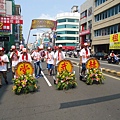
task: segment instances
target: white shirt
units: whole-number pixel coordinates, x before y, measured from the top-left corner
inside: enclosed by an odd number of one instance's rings
[[[86,63],[88,59],[88,56],[90,56],[90,51],[87,47],[88,53],[87,55],[85,49],[85,48],[83,48],[80,53],[80,56],[82,56],[82,63]]]
[[[61,60],[65,59],[65,55],[63,51],[61,51],[61,54],[60,52],[58,56],[58,51],[57,51],[54,56],[54,59],[56,59],[56,66]]]
[[[35,51],[34,51],[31,56],[32,56],[32,57],[34,61],[35,64],[37,62],[40,61],[40,53]]]
[[[0,62],[0,71],[7,71],[7,63],[3,63],[3,64]],[[0,56],[0,61],[8,62],[9,62],[8,56],[4,54],[3,56]]]
[[[20,56],[20,52],[18,50],[16,55],[14,52],[11,52],[10,57],[12,60],[12,66],[14,67],[18,64],[19,60],[18,56],[19,57]]]
[[[45,58],[47,59],[47,63],[50,64],[54,64],[54,52],[49,52],[51,53],[47,52]]]
[[[26,60],[26,56],[25,54],[24,59],[22,58],[23,54],[21,54],[19,58],[19,62],[23,62],[24,61],[28,62],[32,62],[32,61],[31,57],[29,53],[27,53],[28,57],[28,60]]]

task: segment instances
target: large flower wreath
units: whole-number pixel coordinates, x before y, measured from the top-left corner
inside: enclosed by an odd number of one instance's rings
[[[62,72],[57,74],[56,86],[58,90],[61,90],[66,89],[67,90],[71,88],[75,88],[77,85],[76,78],[75,77],[75,73],[71,73],[66,70],[67,71],[62,71]]]
[[[12,91],[13,90],[15,94],[27,93],[34,92],[38,89],[37,82],[37,81],[33,76],[29,74],[24,74],[26,75],[22,75],[18,77],[15,77],[13,80],[14,86],[12,87]]]
[[[103,75],[102,71],[100,69],[92,68],[90,70],[89,68],[87,74],[86,79],[86,83],[91,85],[91,83],[92,85],[94,81],[96,81],[101,84],[101,82],[102,84],[105,79],[105,77]]]

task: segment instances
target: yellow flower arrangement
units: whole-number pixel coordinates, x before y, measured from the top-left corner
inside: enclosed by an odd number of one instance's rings
[[[71,73],[66,70],[67,71],[62,71],[62,72],[57,74],[56,86],[58,90],[61,90],[66,89],[67,90],[71,88],[75,88],[77,86],[76,77],[75,79],[75,74],[73,73]]]
[[[102,84],[105,79],[105,77],[103,75],[101,70],[100,69],[92,68],[88,70],[86,78],[86,83],[91,85],[91,83],[92,85],[94,81],[96,81],[101,84],[101,82]]]
[[[27,93],[36,91],[38,89],[37,82],[37,81],[32,75],[28,74],[24,74],[26,75],[22,75],[18,77],[15,77],[13,80],[14,86],[13,84],[12,90],[13,90],[15,94]]]

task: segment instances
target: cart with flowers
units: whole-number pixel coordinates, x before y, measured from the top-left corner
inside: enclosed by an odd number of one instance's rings
[[[37,84],[37,80],[33,77],[33,74],[34,70],[32,64],[29,62],[25,62],[26,61],[22,62],[19,62],[17,65],[15,73],[16,73],[16,74],[13,80],[13,84],[14,84],[12,88],[12,90],[13,90],[15,94],[28,93],[36,91],[38,88]]]
[[[84,79],[87,84],[91,85],[96,82],[97,84],[99,84],[97,83],[102,84],[105,79],[104,75],[103,77],[102,68],[101,69],[100,64],[98,60],[95,58],[93,57],[89,59],[88,60],[86,63],[86,70],[87,68],[86,73],[84,76],[81,77],[80,75],[80,80],[83,80]]]
[[[58,90],[65,90],[63,89],[67,90],[73,88],[75,88],[77,85],[75,74],[75,72],[73,70],[73,66],[70,60],[62,60],[58,63],[57,70],[57,74],[55,79],[54,77],[55,81],[56,87]]]

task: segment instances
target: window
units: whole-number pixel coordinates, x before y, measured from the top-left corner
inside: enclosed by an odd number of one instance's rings
[[[57,29],[66,28],[66,25],[59,25],[58,24]]]
[[[91,6],[88,10],[88,16],[91,16],[92,14],[92,8]]]
[[[66,22],[66,19],[61,19],[56,21],[59,23],[64,22]]]
[[[114,7],[115,11],[115,14],[118,14],[118,10],[119,6],[118,5]]]
[[[120,32],[120,24],[116,24],[116,25],[111,26],[100,29],[94,31],[94,35],[95,37],[99,36],[103,36],[113,34]]]

